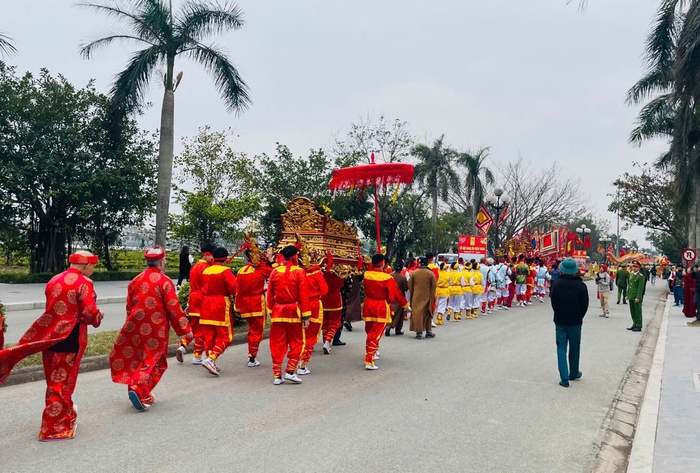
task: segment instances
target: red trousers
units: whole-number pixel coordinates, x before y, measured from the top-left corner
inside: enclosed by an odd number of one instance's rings
[[[200,324],[200,328],[203,340],[204,349],[207,356],[215,360],[222,355],[231,342],[233,335],[233,329],[229,326],[220,326],[204,324]]]
[[[260,342],[262,341],[263,337],[266,316],[254,316],[245,318],[249,326],[248,337],[248,357],[257,358]]]
[[[199,322],[200,318],[197,316],[189,316],[189,323],[192,330],[192,335],[185,336],[181,339],[180,344],[186,347],[194,340],[194,349],[193,356],[200,358],[204,350],[204,343],[203,341],[201,327]]]
[[[271,325],[269,338],[273,371],[275,377],[282,377],[282,364],[286,353],[288,361],[286,367],[286,372],[292,372],[296,370],[297,366],[305,347],[304,329],[301,321],[297,322],[277,322],[273,321]]]
[[[324,310],[323,325],[322,324],[323,337],[323,341],[331,343],[337,331],[341,327],[342,310],[334,310],[330,311]]]
[[[162,356],[157,361],[153,367],[144,366],[138,377],[138,384],[128,386],[128,390],[136,392],[140,400],[142,401],[151,395],[151,392],[159,382],[167,368],[167,352],[163,352]]]
[[[44,370],[47,386],[45,400],[46,406],[43,412],[41,429],[39,435],[39,440],[55,440],[72,438],[74,436],[77,417],[77,412],[73,403],[72,398],[76,383],[83,351],[76,353],[63,353],[46,350],[42,352]]]
[[[310,322],[309,327],[305,331],[305,348],[302,354],[301,359],[304,366],[310,361],[315,344],[317,343],[322,324],[314,322]]]
[[[515,296],[516,292],[515,284],[511,284],[507,287],[509,287],[509,291],[506,303],[507,307],[512,307],[512,303]]]
[[[367,321],[365,324],[365,330],[367,335],[366,342],[366,353],[365,364],[374,364],[374,356],[379,348],[379,343],[384,333],[387,324],[382,322],[375,322]]]

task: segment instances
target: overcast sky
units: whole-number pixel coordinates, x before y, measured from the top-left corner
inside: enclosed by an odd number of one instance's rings
[[[199,126],[209,124],[215,129],[233,128],[238,136],[234,149],[252,154],[272,152],[277,141],[288,145],[297,154],[330,145],[332,137],[367,115],[407,120],[413,134],[426,141],[445,133],[448,144],[461,149],[491,146],[492,161],[502,163],[522,156],[541,168],[556,162],[563,168],[562,180],[579,176],[593,209],[615,227],[615,216],[606,212],[613,180],[635,162],[653,161],[665,145],[657,142],[637,149],[626,142],[637,111],[624,105],[626,91],[641,76],[644,41],[659,0],[590,0],[585,14],[563,0],[384,0],[351,2],[338,0],[240,0],[246,21],[245,28],[217,40],[229,53],[251,90],[253,105],[239,117],[227,114],[210,78],[200,68],[181,60],[175,66],[185,74],[176,96],[176,148],[180,137],[195,135]],[[93,78],[99,91],[107,92],[114,75],[124,67],[133,46],[117,46],[97,52],[93,60],[80,59],[78,44],[99,37],[112,28],[109,20],[74,6],[74,0],[0,0],[0,30],[14,39],[20,54],[7,60],[22,72],[47,68],[54,74],[59,72],[80,87]],[[159,124],[162,89],[155,80],[147,99],[155,105],[140,122],[144,128],[155,130]],[[622,235],[629,239],[643,240],[644,230],[635,227]]]

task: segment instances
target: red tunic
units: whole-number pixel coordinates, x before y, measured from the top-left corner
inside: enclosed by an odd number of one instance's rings
[[[299,322],[302,317],[311,317],[311,312],[309,298],[309,289],[305,271],[301,268],[291,264],[288,266],[277,266],[272,272],[268,283],[267,296],[267,304],[268,312],[271,312],[271,322]]]
[[[208,262],[202,259],[197,262],[191,269],[189,283],[190,281],[190,288],[187,311],[189,316],[199,317],[200,315],[203,296],[202,291],[203,284],[202,277],[204,270],[210,266]]]
[[[324,311],[338,311],[342,310],[342,301],[341,290],[344,284],[344,279],[328,271],[326,271],[323,275],[325,281],[328,289],[326,294],[322,295],[321,300]]]
[[[71,337],[77,337],[76,353],[83,353],[87,344],[87,323],[96,327],[100,326],[99,311],[96,304],[96,297],[92,281],[76,269],[71,268],[55,276],[47,283],[45,291],[46,301],[46,310],[32,325],[25,333],[16,346],[0,351],[0,384],[5,380],[16,363],[28,356],[51,348],[55,345]]]
[[[202,289],[203,297],[200,316],[200,324],[231,327],[231,297],[235,297],[238,292],[238,283],[230,268],[221,264],[216,262],[204,270],[202,277],[203,284]]]
[[[399,289],[393,277],[380,269],[372,268],[364,273],[363,283],[365,288],[365,299],[363,309],[363,319],[367,322],[391,323],[392,319],[392,311],[389,304],[395,302],[404,308],[408,308],[409,304]]]
[[[237,274],[238,290],[238,295],[235,300],[234,310],[240,313],[241,317],[245,318],[265,315],[265,301],[264,296],[265,282],[271,274],[272,268],[267,261],[262,260],[254,267],[249,264],[240,269]]]
[[[112,379],[115,383],[130,384],[139,384],[141,376],[150,376],[150,371],[168,350],[169,333],[171,324],[177,334],[182,336],[190,331],[187,318],[181,308],[173,282],[157,268],[150,267],[138,275],[129,283],[127,291],[127,318],[110,354],[110,364]]]
[[[311,311],[311,316],[310,321],[316,323],[323,323],[323,306],[320,299],[328,293],[328,287],[319,266],[315,265],[310,267],[306,271],[307,281],[309,289],[309,300]]]

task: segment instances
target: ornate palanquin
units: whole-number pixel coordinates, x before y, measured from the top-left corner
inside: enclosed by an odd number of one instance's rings
[[[522,237],[514,237],[504,242],[503,247],[496,250],[496,258],[513,257],[521,254],[528,255],[532,254],[533,248],[531,242],[528,238]]]
[[[280,239],[278,248],[299,243],[300,237],[304,245],[301,252],[302,258],[309,253],[314,261],[318,264],[328,252],[331,254],[333,262],[331,270],[339,275],[346,276],[351,269],[357,267],[360,250],[360,242],[354,229],[347,224],[321,214],[317,212],[313,201],[304,197],[296,197],[286,204],[287,212],[281,216],[283,229]]]

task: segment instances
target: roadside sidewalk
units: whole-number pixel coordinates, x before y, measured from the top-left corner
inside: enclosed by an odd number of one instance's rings
[[[700,470],[700,363],[697,359],[700,346],[700,327],[687,327],[687,323],[696,319],[683,316],[682,307],[673,307],[671,297],[666,303],[653,362],[640,413],[627,472],[633,473],[652,472],[656,473],[695,472]]]
[[[40,309],[44,309],[45,305],[45,296],[44,292],[46,284],[42,283],[30,284],[8,284],[0,283],[0,301],[5,305],[6,309],[14,311]],[[94,285],[97,295],[97,302],[102,304],[121,303],[126,302],[127,287],[130,281],[95,281]]]

